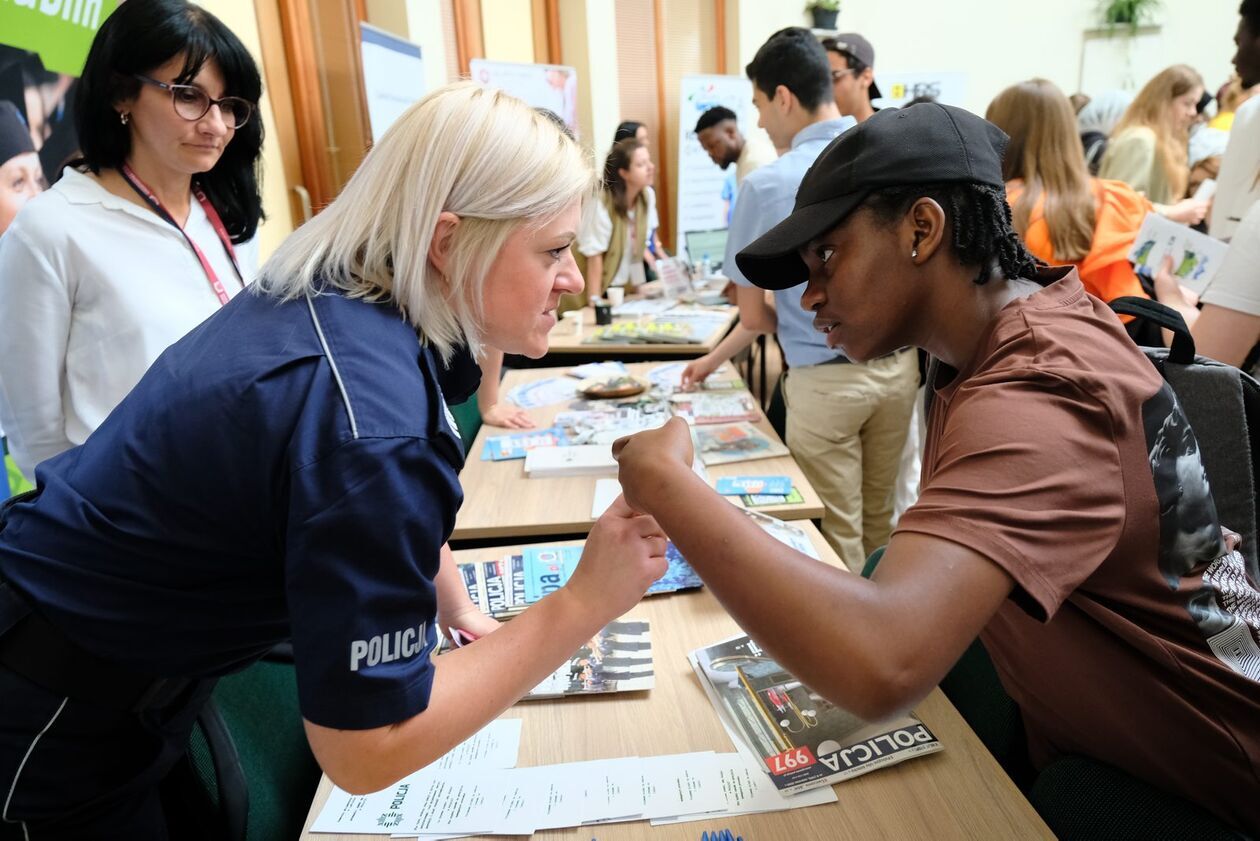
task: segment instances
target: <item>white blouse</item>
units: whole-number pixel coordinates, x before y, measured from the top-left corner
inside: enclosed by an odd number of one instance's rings
[[[0,424],[8,435],[10,451],[23,474],[32,480],[37,463],[83,442],[140,379],[162,351],[220,308],[220,303],[191,247],[176,229],[153,212],[110,193],[91,177],[68,168],[55,186],[26,204],[0,240]],[[200,204],[193,198],[186,231],[202,250],[230,297],[244,288]],[[257,268],[256,240],[235,248],[245,282],[252,280]]]
[[[608,251],[613,227],[611,218],[603,200],[597,195],[585,200],[577,238],[578,250],[587,257],[603,254]],[[624,247],[622,254],[622,260],[611,282],[612,286],[622,286],[629,282],[632,262],[631,247]],[[654,190],[648,186],[645,190],[648,221],[648,237],[646,242],[651,243],[651,233],[659,227]],[[636,224],[635,213],[632,209],[629,214],[628,241],[627,246],[635,240],[631,229]],[[642,262],[642,254],[635,256],[636,262]]]

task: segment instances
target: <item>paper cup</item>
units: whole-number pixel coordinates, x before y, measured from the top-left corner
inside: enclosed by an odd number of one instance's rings
[[[620,307],[624,302],[624,288],[620,287],[611,287],[605,291],[605,296],[613,308]]]

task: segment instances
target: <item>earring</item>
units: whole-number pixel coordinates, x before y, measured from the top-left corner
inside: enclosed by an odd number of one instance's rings
[[[120,123],[123,125],[127,125],[129,121],[129,112],[120,112],[119,115]]]
[[[913,247],[911,255],[913,259],[917,258],[918,254],[917,249],[917,247]]]

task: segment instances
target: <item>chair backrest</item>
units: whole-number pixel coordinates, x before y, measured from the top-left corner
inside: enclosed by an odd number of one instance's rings
[[[243,841],[298,837],[320,778],[320,771],[307,742],[297,700],[296,675],[292,661],[282,654],[261,660],[242,671],[221,679],[194,735],[190,747],[193,765],[219,806],[230,840]]]

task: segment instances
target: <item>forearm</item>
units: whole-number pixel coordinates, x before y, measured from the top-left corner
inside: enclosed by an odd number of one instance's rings
[[[479,364],[481,371],[481,380],[476,395],[479,412],[484,415],[489,409],[499,402],[499,389],[503,360],[503,351],[487,347]]]
[[[464,584],[449,544],[443,544],[440,551],[440,563],[438,572],[434,579],[434,584],[437,602],[437,609],[439,622],[446,616],[453,616],[461,611],[474,607]]]
[[[760,334],[745,327],[741,323],[737,323],[732,329],[710,353],[711,357],[718,366],[730,359],[751,345]]]
[[[396,725],[357,732],[331,730],[306,722],[307,733],[318,761],[335,784],[352,793],[374,792],[433,762],[503,712],[548,675],[612,618],[583,603],[565,588],[545,598],[499,630],[466,647],[442,655],[434,661],[434,676],[426,710]]]
[[[894,620],[882,606],[877,587],[870,581],[797,552],[774,539],[734,506],[721,499],[692,473],[680,471],[653,489],[651,512],[730,615],[786,669],[833,702],[864,717],[878,718],[911,705],[929,691],[935,680],[907,682],[897,654],[887,648],[888,630]]]
[[[736,291],[736,298],[740,316],[740,325],[750,332],[764,334],[774,334],[777,329],[777,314],[773,307],[766,302],[766,293],[760,289],[739,286]]]
[[[1206,302],[1201,312],[1196,312],[1196,321],[1187,320],[1195,341],[1197,353],[1234,366],[1241,366],[1252,348],[1260,339],[1260,317]]]
[[[604,254],[587,256],[586,273],[586,290],[588,302],[602,293],[602,282]]]

